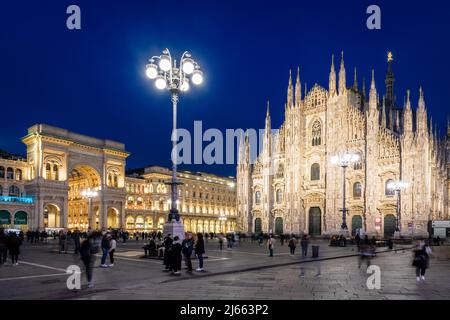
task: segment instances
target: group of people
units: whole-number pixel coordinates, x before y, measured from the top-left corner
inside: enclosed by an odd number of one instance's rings
[[[8,252],[11,258],[11,263],[13,267],[19,265],[18,260],[20,253],[20,246],[22,245],[23,239],[18,236],[17,233],[13,232],[6,233],[4,229],[0,227],[0,266],[1,266],[7,263]]]
[[[302,257],[306,257],[307,255],[308,248],[309,244],[309,241],[307,235],[303,235],[301,239],[300,244],[302,252],[301,255]],[[288,245],[290,249],[290,253],[291,255],[295,255],[295,251],[298,243],[298,241],[294,235],[293,235],[290,240],[289,239]]]
[[[197,233],[195,241],[192,233],[189,232],[185,234],[185,238],[182,242],[178,236],[172,237],[171,233],[165,237],[163,242],[164,248],[164,263],[165,269],[163,271],[170,272],[175,275],[180,275],[183,257],[184,257],[185,265],[187,272],[193,272],[192,261],[192,256],[194,253],[200,263],[196,271],[200,272],[204,271],[203,266],[204,262],[203,262],[205,251],[205,245],[204,238],[202,233]]]

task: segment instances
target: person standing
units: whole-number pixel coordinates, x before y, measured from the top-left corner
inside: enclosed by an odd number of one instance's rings
[[[106,262],[107,257],[109,252],[110,246],[110,236],[107,232],[103,237],[101,242],[102,252],[101,265],[99,266],[104,268],[107,267]]]
[[[358,249],[359,249],[361,240],[359,233],[360,232],[357,232],[355,237],[355,241]]]
[[[181,264],[182,256],[182,247],[181,242],[178,236],[175,236],[172,245],[170,257],[172,269],[174,275],[180,275]]]
[[[10,254],[12,263],[13,266],[17,266],[19,263],[18,264],[18,259],[20,252],[20,245],[22,244],[20,239],[15,232],[11,232],[10,235],[8,243],[8,250]]]
[[[3,228],[0,228],[0,266],[7,262],[8,243],[8,235],[5,233]]]
[[[219,247],[222,252],[223,249],[223,243],[224,241],[223,236],[221,233],[219,236]]]
[[[204,271],[203,266],[203,256],[205,253],[205,248],[203,236],[201,233],[198,233],[197,236],[197,241],[195,245],[195,254],[197,255],[199,262],[199,267],[195,270],[199,272],[200,272]]]
[[[309,242],[306,235],[303,235],[301,242],[302,256],[302,257],[306,257],[307,255],[307,253]]]
[[[95,260],[95,255],[98,251],[98,246],[96,243],[96,237],[101,236],[96,233],[98,232],[91,232],[85,240],[81,243],[80,250],[81,259],[85,267],[88,282],[87,287],[92,289],[93,285],[93,268]]]
[[[173,241],[172,237],[171,239],[171,234],[168,234],[164,240],[163,244],[164,246],[164,258],[163,262],[165,266],[165,271],[172,271],[170,261],[170,253]]]
[[[268,241],[269,256],[272,257],[273,257],[274,245],[274,240],[272,236],[273,235],[270,235]]]
[[[426,270],[429,266],[429,254],[431,254],[431,249],[428,245],[424,244],[418,244],[415,249],[414,252],[414,257],[413,264],[416,268],[416,282],[420,284],[420,281],[425,281],[425,274]]]
[[[283,234],[281,234],[280,237],[280,242],[281,246],[284,246],[285,235]]]
[[[187,272],[192,272],[193,268],[192,267],[192,263],[191,258],[194,246],[194,244],[191,233],[187,233],[186,237],[187,238],[183,240],[182,245],[182,252],[184,256],[187,269]]]
[[[110,264],[109,263],[108,267],[114,267],[114,254],[116,250],[117,244],[116,238],[114,234],[111,238],[110,236],[110,246],[109,250]]]
[[[59,244],[60,248],[59,253],[63,253],[61,252],[67,253],[66,249],[67,241],[67,237],[65,232],[63,231],[65,230],[61,230],[59,234]],[[37,238],[39,238],[39,233],[37,233]]]
[[[76,228],[72,236],[74,241],[75,250],[74,253],[77,254],[79,253],[80,247],[80,241],[81,235],[80,231]]]
[[[295,255],[295,252],[297,244],[297,240],[294,235],[293,237],[292,235],[292,237],[289,241],[288,245],[290,249],[290,253],[291,255]]]

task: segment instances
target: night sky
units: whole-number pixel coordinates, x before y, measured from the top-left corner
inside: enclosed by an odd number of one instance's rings
[[[357,66],[359,81],[364,76],[369,80],[371,68],[375,68],[377,88],[383,95],[387,50],[393,51],[397,101],[402,103],[407,88],[412,90],[412,104],[416,108],[420,84],[424,89],[427,108],[443,134],[447,123],[450,68],[449,45],[450,23],[448,19],[450,8],[449,1],[281,1],[210,0],[206,1],[161,1],[51,0],[27,1],[2,1],[0,9],[0,100],[1,120],[0,149],[25,155],[25,147],[20,140],[30,125],[45,123],[95,137],[116,140],[126,144],[126,149],[132,153],[127,162],[127,169],[151,164],[170,165],[171,104],[168,92],[157,91],[152,82],[145,77],[145,65],[149,57],[158,54],[167,46],[177,58],[188,49],[203,68],[206,82],[181,98],[178,118],[180,127],[192,129],[194,120],[203,120],[203,128],[263,128],[267,98],[271,103],[272,126],[278,128],[283,120],[289,69],[301,68],[301,80],[311,88],[315,82],[327,88],[331,54],[338,56],[344,49],[348,84],[353,83],[353,68]],[[382,30],[372,31],[366,28],[366,8],[373,3],[380,5],[382,12]],[[66,7],[74,3],[81,7],[82,30],[73,31],[66,29]],[[235,165],[202,165],[184,169],[228,175],[235,175]]]

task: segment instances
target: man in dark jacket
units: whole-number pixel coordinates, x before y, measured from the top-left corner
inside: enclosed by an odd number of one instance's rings
[[[202,233],[198,233],[197,236],[197,241],[195,245],[195,254],[197,255],[199,262],[199,267],[195,270],[200,272],[203,271],[203,254],[205,254],[205,247],[204,243],[203,234]]]
[[[180,275],[181,264],[182,256],[181,257],[182,251],[182,245],[180,240],[178,236],[175,236],[172,244],[170,258],[174,276],[175,275]]]
[[[193,250],[194,244],[191,233],[187,233],[185,238],[182,243],[182,251],[184,256],[187,269],[188,272],[192,272],[192,263],[191,258]]]
[[[165,270],[163,271],[172,271],[172,267],[170,263],[170,259],[171,249],[173,241],[172,237],[171,239],[171,234],[169,234],[165,237],[164,242],[164,258],[163,262],[165,266]]]
[[[7,258],[7,254],[8,238],[7,234],[5,233],[3,228],[0,228],[0,265],[2,265],[6,262]]]
[[[108,233],[104,235],[101,242],[102,252],[101,265],[99,266],[104,268],[107,267],[106,262],[106,258],[107,258],[110,247],[110,241],[111,237],[109,233]]]
[[[76,228],[72,236],[74,241],[75,251],[74,253],[77,255],[80,249],[80,241],[81,235],[80,231]]]

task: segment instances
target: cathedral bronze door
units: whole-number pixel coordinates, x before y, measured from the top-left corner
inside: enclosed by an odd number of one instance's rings
[[[255,229],[255,234],[257,234],[257,235],[261,233],[262,229],[262,222],[260,218],[256,218],[255,220],[254,231]]]
[[[283,234],[283,219],[280,217],[279,217],[275,219],[275,234],[279,235]]]
[[[320,208],[316,207],[314,207],[309,209],[309,234],[310,236],[314,236],[321,235],[321,212]]]
[[[352,235],[356,235],[357,229],[361,229],[362,227],[362,217],[360,215],[356,215],[352,217]]]
[[[396,218],[394,215],[390,214],[384,217],[384,236],[393,236],[396,229]]]

